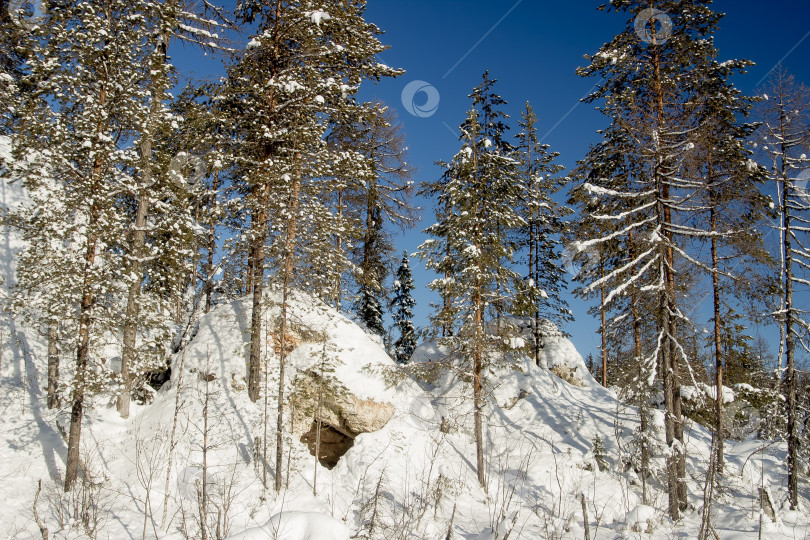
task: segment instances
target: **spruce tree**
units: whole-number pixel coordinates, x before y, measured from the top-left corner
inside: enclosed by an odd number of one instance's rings
[[[504,354],[518,330],[507,323],[493,325],[501,313],[509,313],[518,302],[522,280],[513,267],[516,248],[504,238],[506,233],[525,226],[526,222],[517,211],[520,194],[516,160],[504,153],[486,134],[476,107],[468,111],[466,121],[460,126],[462,147],[447,166],[446,175],[426,190],[437,194],[437,222],[425,230],[432,238],[420,245],[419,254],[429,269],[451,277],[432,281],[429,286],[443,295],[445,302],[434,317],[434,333],[438,333],[444,325],[450,324],[454,329],[454,335],[441,337],[438,341],[449,349],[462,370],[471,373],[476,449],[476,469],[480,485],[486,490],[483,426],[486,389],[492,382],[485,379],[488,368],[497,358],[506,359]]]
[[[404,252],[400,265],[397,270],[394,283],[394,297],[391,304],[394,322],[399,331],[399,338],[394,342],[395,358],[399,364],[408,364],[416,346],[416,335],[412,319],[415,302],[412,296],[414,285],[408,255]]]
[[[522,211],[528,226],[517,233],[519,245],[527,249],[528,272],[527,279],[528,296],[531,304],[526,310],[532,316],[533,342],[533,354],[536,365],[540,364],[540,351],[543,346],[541,318],[550,320],[559,326],[572,318],[566,303],[562,297],[565,286],[564,270],[560,262],[559,237],[564,224],[563,217],[571,212],[554,201],[553,196],[563,186],[563,182],[555,177],[564,167],[552,163],[559,153],[549,151],[549,146],[539,142],[536,129],[537,118],[531,105],[527,102],[519,123],[521,130],[517,135],[517,143],[514,154],[519,163],[522,191]]]

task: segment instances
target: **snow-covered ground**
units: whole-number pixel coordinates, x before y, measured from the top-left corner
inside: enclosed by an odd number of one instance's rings
[[[591,379],[578,353],[564,336],[548,340],[541,368],[524,356],[515,370],[495,369],[487,374],[491,384],[485,429],[487,491],[480,487],[476,476],[471,397],[468,384],[448,375],[432,385],[418,385],[388,358],[379,342],[331,308],[302,293],[294,293],[290,304],[292,349],[286,379],[291,405],[304,403],[302,394],[317,395],[312,381],[326,381],[324,401],[350,395],[359,409],[340,411],[346,416],[375,414],[386,420],[382,429],[357,435],[352,445],[331,470],[318,465],[301,437],[313,415],[310,410],[286,411],[283,490],[274,492],[277,371],[272,331],[267,334],[265,357],[268,369],[267,401],[250,402],[245,383],[250,303],[245,299],[218,306],[200,319],[187,346],[173,358],[172,376],[147,405],[134,405],[130,419],[119,419],[110,396],[97,396],[86,414],[83,435],[83,465],[88,479],[73,496],[60,492],[66,452],[64,412],[45,407],[46,344],[38,332],[5,314],[0,321],[0,501],[0,538],[40,538],[33,508],[52,538],[80,538],[94,525],[100,538],[200,538],[200,490],[205,477],[207,536],[246,539],[326,540],[355,538],[406,539],[584,538],[586,519],[592,539],[635,538],[691,538],[698,534],[711,435],[695,423],[687,426],[689,509],[677,524],[666,518],[666,494],[658,478],[648,478],[646,505],[642,499],[642,482],[631,466],[637,413]],[[810,533],[810,516],[786,510],[784,445],[752,439],[726,442],[727,463],[721,489],[713,503],[712,523],[720,538],[806,538]],[[0,244],[0,271],[5,277],[2,294],[7,294],[19,241],[5,229]],[[776,509],[776,521],[760,513],[760,486],[770,493]],[[272,330],[279,315],[279,292],[269,292],[266,320]],[[23,199],[18,187],[0,184],[2,204],[8,207]],[[416,351],[416,362],[440,358],[443,351],[427,342]],[[94,502],[95,513],[76,515],[83,498]],[[570,375],[581,387],[564,381],[548,368]],[[806,509],[808,488],[802,483],[801,494]],[[653,458],[654,467],[662,468],[661,452]]]

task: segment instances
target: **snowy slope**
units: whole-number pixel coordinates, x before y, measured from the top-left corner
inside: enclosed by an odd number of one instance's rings
[[[240,539],[323,540],[357,538],[446,539],[449,529],[455,539],[584,538],[583,495],[592,539],[696,537],[711,436],[696,424],[688,424],[687,438],[690,509],[678,524],[665,517],[666,495],[658,478],[647,479],[647,504],[642,504],[642,481],[630,465],[637,414],[591,378],[570,341],[561,336],[548,338],[540,368],[527,358],[519,359],[517,370],[495,370],[486,374],[493,387],[487,403],[485,432],[488,490],[482,490],[476,478],[469,385],[449,375],[434,385],[418,385],[389,359],[379,344],[335,310],[297,291],[290,302],[293,349],[289,355],[286,395],[296,391],[296,376],[325,370],[353,397],[393,408],[393,414],[380,430],[360,434],[332,470],[318,466],[286,412],[284,490],[277,495],[273,490],[277,366],[272,332],[266,335],[264,357],[268,367],[268,403],[249,401],[244,380],[248,355],[249,300],[220,305],[197,321],[191,341],[173,359],[171,380],[158,391],[150,404],[133,406],[131,419],[119,419],[109,396],[97,396],[85,417],[82,455],[88,479],[81,493],[95,499],[98,512],[86,521],[97,526],[93,536],[107,538],[200,538],[198,496],[205,464],[209,535]],[[33,511],[38,485],[37,513],[53,538],[81,538],[89,528],[70,516],[76,497],[60,493],[67,444],[58,427],[65,411],[48,411],[44,397],[46,356],[42,336],[5,314],[0,319],[0,501],[0,538],[40,538]],[[805,538],[810,532],[810,519],[802,513],[785,510],[784,446],[755,440],[728,443],[724,489],[713,504],[713,523],[719,538],[783,538]],[[13,233],[4,229],[0,245],[0,272],[4,276],[3,295],[13,279],[14,258],[21,245]],[[777,515],[775,522],[759,513],[759,486],[771,493]],[[16,186],[0,185],[5,208],[24,200],[24,193]],[[265,322],[274,329],[279,312],[279,294],[270,291]],[[427,342],[417,350],[416,361],[441,358],[442,350]],[[583,386],[570,385],[549,370],[555,367],[576,375]],[[256,437],[268,441],[266,470],[262,464],[263,445],[255,446]],[[663,455],[658,450],[652,463],[660,469]],[[7,141],[0,139],[0,152],[7,152]],[[594,454],[597,438],[605,449]],[[262,486],[265,469],[269,487]]]

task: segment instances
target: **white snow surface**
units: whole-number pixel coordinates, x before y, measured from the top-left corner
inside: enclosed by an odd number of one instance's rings
[[[133,404],[130,419],[118,417],[113,396],[95,395],[84,412],[82,460],[98,504],[98,538],[199,538],[198,490],[202,476],[203,413],[208,395],[208,431],[205,443],[209,538],[215,538],[218,511],[221,537],[236,539],[343,540],[350,538],[444,539],[451,528],[454,539],[584,538],[581,494],[585,498],[593,540],[693,538],[699,530],[703,487],[712,435],[694,422],[685,422],[689,508],[676,524],[667,518],[662,449],[651,456],[658,475],[647,479],[648,499],[642,500],[641,480],[629,462],[638,413],[592,379],[570,341],[548,329],[539,368],[526,356],[517,356],[514,369],[498,368],[487,371],[488,390],[484,411],[486,492],[477,483],[470,383],[453,371],[432,384],[417,384],[388,357],[381,345],[343,315],[305,294],[295,291],[290,302],[291,325],[303,338],[289,355],[288,390],[299,371],[317,367],[324,345],[312,336],[324,335],[335,359],[334,376],[357,397],[393,404],[395,414],[381,430],[360,435],[332,470],[317,466],[305,445],[285,430],[284,488],[278,494],[273,490],[277,363],[271,346],[263,353],[269,368],[268,417],[265,423],[263,398],[254,404],[248,398],[244,380],[248,355],[250,302],[244,299],[223,304],[201,317],[186,348],[173,357],[172,377],[146,405]],[[61,410],[48,410],[45,403],[46,345],[40,333],[5,313],[0,316],[0,497],[0,538],[41,539],[33,511],[38,485],[37,512],[52,539],[87,538],[87,529],[64,513],[69,498],[60,492],[67,446],[62,432],[70,405],[64,398]],[[720,538],[805,538],[810,532],[810,518],[805,511],[789,511],[786,503],[785,446],[779,443],[749,439],[725,442],[724,488],[713,504],[712,523]],[[15,256],[22,245],[13,231],[4,230],[0,242],[0,292],[6,296],[13,281]],[[759,486],[769,488],[778,513],[775,523],[758,512]],[[443,361],[446,351],[428,341],[416,351],[414,362]],[[1,184],[0,202],[5,209],[25,200],[18,184]],[[264,438],[267,424],[267,489],[263,488],[261,454],[254,451],[256,437]],[[584,386],[571,386],[548,370],[556,365],[573,370]],[[268,292],[266,319],[272,328],[279,311],[279,291]],[[602,439],[607,469],[600,472],[593,451],[595,437]],[[176,415],[177,428],[167,492],[170,433]],[[0,137],[0,157],[8,158],[8,141]],[[802,508],[807,508],[808,487],[801,481]],[[652,425],[661,428],[663,414],[653,410]],[[62,357],[66,374],[72,358]]]
[[[264,526],[251,528],[243,532],[228,537],[228,540],[264,540],[268,538],[283,538],[287,540],[347,540],[351,538],[352,532],[346,525],[327,514],[315,512],[283,512],[271,518]]]

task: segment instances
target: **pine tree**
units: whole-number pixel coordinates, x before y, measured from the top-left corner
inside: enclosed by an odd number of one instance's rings
[[[64,487],[70,490],[78,475],[81,425],[88,389],[107,386],[113,375],[102,347],[105,334],[119,332],[122,316],[118,299],[126,296],[126,281],[121,279],[121,270],[129,265],[121,249],[127,237],[128,217],[124,207],[133,186],[137,185],[142,163],[135,140],[149,111],[145,86],[157,35],[151,32],[158,5],[150,3],[135,4],[116,0],[100,0],[66,5],[63,9],[48,11],[42,24],[33,29],[25,45],[28,51],[26,83],[37,90],[26,94],[15,139],[15,175],[31,195],[31,204],[23,208],[18,217],[28,246],[20,257],[16,301],[46,318],[64,314],[63,331],[69,333],[67,348],[75,352],[71,401],[71,417]]]
[[[394,285],[394,297],[391,304],[394,322],[398,329],[400,337],[394,343],[396,361],[401,364],[408,364],[417,344],[415,331],[412,319],[415,302],[412,296],[414,285],[408,255],[404,251],[401,263],[397,270]]]
[[[796,372],[796,354],[797,342],[806,349],[806,339],[810,324],[804,310],[797,305],[794,296],[795,287],[809,284],[806,271],[810,266],[807,233],[810,222],[807,193],[796,181],[800,171],[807,170],[810,164],[806,151],[810,141],[810,89],[795,82],[792,77],[779,67],[768,84],[761,112],[763,119],[762,148],[768,155],[771,167],[768,176],[776,185],[779,200],[777,206],[780,216],[780,265],[781,305],[775,316],[781,328],[783,344],[780,348],[779,367],[782,368],[782,354],[784,354],[785,367],[782,391],[786,398],[788,454],[787,458],[788,480],[788,494],[791,508],[796,509],[798,504],[799,448],[799,424],[797,406],[798,376]]]
[[[715,463],[717,472],[722,474],[724,459],[723,400],[722,396],[724,353],[731,350],[722,346],[724,325],[733,323],[723,313],[734,313],[730,303],[750,289],[750,280],[737,274],[735,267],[743,264],[750,269],[767,260],[761,236],[755,227],[763,220],[768,200],[760,193],[759,186],[763,180],[762,170],[753,163],[746,142],[756,126],[740,122],[740,118],[747,116],[751,106],[751,99],[743,98],[728,80],[730,75],[744,70],[752,62],[742,61],[730,61],[719,63],[711,57],[700,71],[704,81],[699,86],[700,106],[696,115],[699,128],[694,149],[687,161],[687,171],[705,188],[699,204],[707,210],[704,242],[708,239],[710,259],[705,266],[709,268],[712,285],[713,320],[713,344],[716,394],[715,407],[716,454]]]
[[[24,72],[24,48],[19,47],[21,41],[25,41],[19,21],[13,20],[10,0],[0,0],[0,135],[8,135],[11,131],[11,127],[15,114],[15,103],[20,93],[25,92],[26,88],[20,88]]]
[[[318,185],[317,180],[335,176],[333,168],[353,166],[365,174],[366,163],[358,153],[335,153],[324,141],[330,115],[343,108],[357,107],[353,97],[361,80],[396,75],[401,73],[378,62],[376,56],[385,49],[377,38],[379,28],[362,20],[366,2],[308,1],[289,1],[269,2],[246,0],[238,4],[237,14],[243,24],[256,24],[256,34],[249,42],[246,50],[229,69],[230,108],[234,113],[232,133],[234,141],[233,154],[244,204],[242,214],[248,221],[247,245],[252,303],[248,388],[250,400],[257,401],[260,393],[263,295],[268,256],[274,257],[282,297],[279,333],[280,364],[276,439],[276,491],[281,488],[286,340],[288,320],[288,299],[296,269],[300,263],[300,248],[306,245],[299,233],[308,220],[305,211],[312,209],[324,217],[328,212],[321,194],[332,190]],[[317,267],[334,284],[343,266]],[[318,245],[323,246],[334,237],[338,229],[319,230]],[[319,222],[324,225],[339,223],[330,218]],[[336,256],[328,260],[341,263],[346,257]]]
[[[620,259],[582,289],[587,293],[607,284],[604,304],[629,297],[632,309],[649,304],[656,318],[654,346],[643,360],[647,380],[654,381],[661,374],[665,406],[665,438],[670,450],[667,462],[667,481],[670,517],[677,519],[686,505],[686,465],[679,379],[693,375],[679,327],[688,327],[690,323],[677,301],[706,266],[687,251],[691,243],[708,235],[696,221],[704,209],[697,203],[706,186],[688,177],[687,162],[708,122],[703,114],[706,100],[720,99],[730,87],[722,82],[745,63],[734,61],[720,65],[712,61],[718,55],[710,38],[722,16],[710,10],[706,1],[698,0],[688,2],[620,0],[602,8],[629,14],[626,29],[589,58],[590,65],[578,71],[583,76],[602,76],[595,92],[585,101],[604,100],[603,111],[613,123],[603,134],[603,145],[591,150],[586,162],[593,171],[603,169],[604,158],[619,159],[623,165],[608,167],[621,174],[613,178],[598,177],[595,182],[584,182],[581,187],[601,204],[593,218],[611,222],[616,229],[580,241],[578,246],[584,249],[621,239],[631,257]],[[668,34],[635,32],[635,23],[643,11],[655,8],[666,15],[675,30]],[[720,83],[707,89],[707,81],[716,82],[719,77]],[[745,161],[733,165],[746,168]]]

